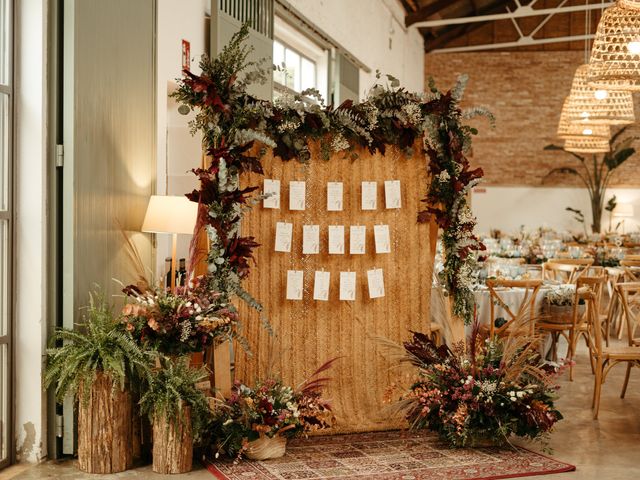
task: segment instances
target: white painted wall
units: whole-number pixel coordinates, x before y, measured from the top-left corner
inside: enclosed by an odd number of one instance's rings
[[[591,217],[590,201],[586,189],[576,188],[508,187],[481,187],[472,193],[472,209],[478,220],[478,232],[487,233],[494,228],[507,232],[516,232],[523,224],[528,230],[543,226],[550,227],[560,231],[582,232],[582,225],[573,220],[573,215],[565,210],[566,206],[582,210],[586,218],[588,231]],[[604,200],[609,199],[612,195],[616,195],[618,203],[631,203],[634,207],[634,217],[625,219],[625,232],[636,231],[640,226],[640,189],[609,189]],[[608,229],[610,215],[605,211],[602,221],[603,230]],[[614,218],[614,227],[618,220]]]
[[[198,66],[201,55],[208,50],[209,38],[205,38],[205,13],[211,0],[191,0],[187,1],[165,0],[158,0],[157,5],[157,157],[157,194],[182,195],[197,188],[197,179],[189,170],[201,166],[201,137],[194,137],[189,133],[188,122],[191,117],[178,114],[176,102],[167,95],[175,85],[175,80],[182,76],[182,38],[191,43],[192,72],[200,73]],[[157,239],[157,254],[156,275],[164,271],[164,258],[171,256],[171,236],[158,234]],[[178,245],[178,258],[188,258],[188,247],[191,236],[180,235]]]
[[[404,25],[404,17],[406,13],[398,0],[289,0],[290,4],[317,26],[324,31],[371,69],[370,73],[360,72],[360,93],[361,97],[375,82],[375,73],[376,69],[386,74],[392,74],[398,78],[403,86],[412,91],[422,92],[424,88],[424,55],[423,38],[415,27],[407,29]]]
[[[47,295],[46,254],[47,207],[46,148],[47,108],[46,91],[46,23],[47,13],[45,0],[23,0],[16,2],[15,63],[15,131],[16,196],[15,201],[15,267],[16,273],[15,290],[15,390],[14,394],[16,443],[19,461],[37,462],[46,455],[46,394],[42,391],[41,377],[46,339],[46,299]]]

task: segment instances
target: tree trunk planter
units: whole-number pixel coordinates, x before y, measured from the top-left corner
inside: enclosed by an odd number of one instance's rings
[[[171,474],[186,473],[192,470],[193,443],[191,419],[191,407],[185,405],[182,409],[182,419],[176,418],[171,419],[163,417],[156,416],[153,423],[153,471],[162,474]]]
[[[131,396],[128,391],[121,391],[118,386],[114,387],[111,378],[99,372],[90,390],[88,401],[84,401],[83,388],[80,388],[78,412],[78,468],[86,473],[107,474],[120,472],[131,468],[133,455],[132,436],[132,405]]]

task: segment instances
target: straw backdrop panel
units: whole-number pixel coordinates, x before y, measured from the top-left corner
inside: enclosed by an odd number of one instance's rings
[[[261,245],[256,251],[256,263],[244,287],[265,306],[265,312],[276,332],[276,337],[270,337],[258,320],[258,314],[244,305],[240,306],[247,336],[254,355],[248,358],[241,349],[236,349],[236,378],[250,383],[271,371],[279,374],[289,384],[298,385],[328,359],[342,357],[328,373],[332,380],[327,396],[332,402],[337,422],[331,433],[383,430],[398,427],[401,422],[388,416],[383,401],[385,390],[398,379],[399,371],[390,369],[388,355],[378,339],[382,337],[399,343],[409,337],[409,330],[427,331],[430,322],[429,313],[433,259],[430,252],[429,225],[417,223],[416,218],[427,188],[426,158],[417,147],[414,158],[407,158],[397,150],[389,147],[385,155],[360,150],[358,160],[345,159],[343,154],[334,154],[329,161],[321,160],[317,146],[312,145],[312,160],[305,166],[296,161],[284,162],[269,152],[263,159],[265,178],[281,180],[281,209],[265,209],[259,204],[243,219],[243,235],[253,235]],[[302,231],[305,224],[320,225],[320,255],[302,255]],[[302,302],[286,300],[287,270],[304,270],[304,294]],[[277,221],[293,223],[292,253],[274,252]],[[341,271],[355,271],[357,280],[356,301],[339,301],[339,276]],[[289,211],[289,184],[291,180],[306,180],[306,210]],[[345,225],[345,255],[328,255],[328,225]],[[366,271],[380,267],[384,270],[385,298],[369,299]],[[366,225],[366,255],[349,255],[349,229],[351,225]],[[314,271],[323,270],[331,272],[329,302],[313,300]],[[343,212],[327,212],[327,183],[331,181],[344,182]],[[373,224],[389,224],[391,238],[391,254],[375,254]],[[385,209],[384,180],[401,180],[402,209]],[[361,208],[361,181],[378,181],[377,210],[364,212]],[[242,179],[245,185],[262,185],[263,177],[251,174]]]

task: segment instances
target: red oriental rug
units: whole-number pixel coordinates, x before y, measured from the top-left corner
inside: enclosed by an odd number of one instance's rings
[[[336,480],[363,479],[372,480],[481,480],[512,478],[575,471],[574,466],[525,449],[501,448],[451,449],[432,434],[395,431],[319,437],[290,441],[284,458],[265,461],[243,461],[235,465],[231,462],[216,462],[208,465],[208,469],[218,480],[294,480],[303,479]]]

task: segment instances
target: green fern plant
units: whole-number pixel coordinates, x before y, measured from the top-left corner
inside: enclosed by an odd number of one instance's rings
[[[147,415],[152,422],[156,416],[182,422],[184,418],[182,414],[183,407],[191,406],[191,416],[193,437],[196,442],[206,428],[211,414],[206,397],[202,391],[197,388],[197,384],[207,379],[210,374],[206,368],[192,368],[189,364],[189,357],[181,357],[174,359],[164,356],[159,356],[160,367],[153,372],[140,401],[141,412]]]
[[[56,329],[52,339],[52,347],[46,350],[47,360],[43,381],[44,387],[48,388],[55,384],[56,399],[61,400],[69,395],[77,398],[80,387],[83,386],[83,401],[88,401],[90,390],[98,374],[103,373],[112,380],[114,388],[118,387],[123,391],[129,379],[149,376],[149,358],[124,330],[122,325],[114,319],[111,309],[106,303],[102,295],[98,293],[90,294],[90,301],[82,322],[74,329]]]

